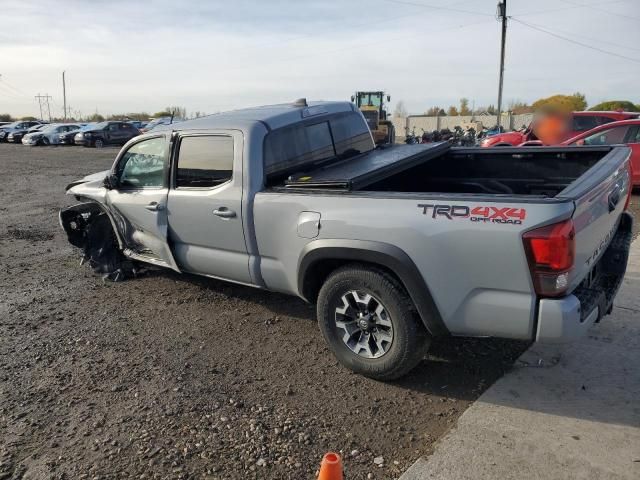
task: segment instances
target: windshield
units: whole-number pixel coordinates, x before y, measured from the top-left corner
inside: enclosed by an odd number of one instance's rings
[[[369,106],[380,107],[381,103],[382,96],[378,94],[374,93],[358,93],[358,99],[357,106]]]

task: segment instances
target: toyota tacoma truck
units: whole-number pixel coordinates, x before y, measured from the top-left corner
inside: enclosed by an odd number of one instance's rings
[[[303,98],[295,103],[238,110],[159,127],[126,143],[110,169],[70,184],[66,191],[81,203],[62,209],[58,218],[72,245],[82,248],[84,259],[97,271],[116,280],[130,275],[143,263],[293,295],[316,304],[319,327],[331,350],[342,364],[360,374],[383,380],[397,379],[418,364],[433,338],[449,336],[491,336],[535,341],[564,342],[579,336],[610,311],[625,271],[631,238],[629,148],[622,146],[523,148],[452,148],[446,143],[376,147],[362,114],[349,102],[306,102]]]

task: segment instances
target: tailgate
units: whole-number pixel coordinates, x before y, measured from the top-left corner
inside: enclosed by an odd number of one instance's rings
[[[557,196],[573,198],[575,206],[573,217],[575,232],[575,263],[569,282],[569,291],[574,290],[590,273],[611,242],[618,228],[631,186],[630,168],[629,167],[630,149],[624,146],[612,148],[606,156]]]

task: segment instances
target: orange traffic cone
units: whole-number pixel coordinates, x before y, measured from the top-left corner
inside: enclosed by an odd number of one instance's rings
[[[331,452],[327,452],[324,456],[322,460],[320,469],[318,477],[318,480],[343,480],[343,468],[341,459],[339,454]]]

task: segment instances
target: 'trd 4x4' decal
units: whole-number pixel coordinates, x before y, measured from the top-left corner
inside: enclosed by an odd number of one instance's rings
[[[422,209],[423,215],[427,215],[434,219],[443,218],[450,220],[459,219],[467,219],[473,222],[477,222],[507,224],[521,225],[526,216],[526,210],[521,208],[486,206],[478,206],[472,207],[457,205],[431,204],[417,204],[418,208]]]

